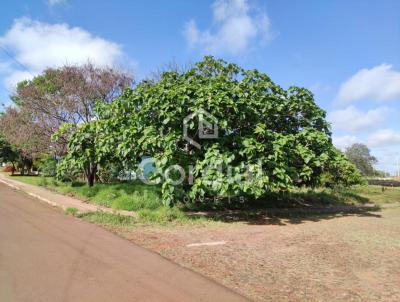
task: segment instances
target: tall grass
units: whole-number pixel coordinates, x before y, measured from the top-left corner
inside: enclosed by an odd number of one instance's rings
[[[116,209],[131,211],[138,211],[144,209],[151,210],[155,210],[162,207],[161,196],[159,187],[146,185],[139,182],[132,182],[109,184],[96,184],[92,187],[88,187],[85,183],[81,182],[67,183],[59,182],[51,177],[25,176],[17,176],[13,179],[33,185],[47,187],[63,194],[74,196],[92,203]]]
[[[92,203],[116,209],[131,211],[136,211],[144,209],[154,210],[162,206],[159,188],[148,186],[140,183],[128,182],[130,183],[106,184],[96,184],[92,187],[82,184],[75,184],[60,186],[58,190],[65,194],[72,194],[80,198],[86,199]]]

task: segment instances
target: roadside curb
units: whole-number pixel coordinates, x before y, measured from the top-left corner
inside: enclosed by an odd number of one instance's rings
[[[46,203],[52,206],[65,210],[69,208],[74,208],[78,209],[79,213],[100,212],[125,216],[133,217],[137,217],[139,215],[135,212],[122,210],[118,210],[105,207],[88,203],[76,198],[60,194],[49,189],[28,184],[12,179],[10,179],[0,173],[0,182],[15,190],[23,192],[32,197],[38,200]]]
[[[26,191],[23,190],[17,186],[14,185],[0,178],[0,182],[16,190],[21,191],[35,198],[45,202],[55,207],[60,207],[64,210],[65,210],[62,206],[57,204],[57,203],[51,201],[36,194]]]

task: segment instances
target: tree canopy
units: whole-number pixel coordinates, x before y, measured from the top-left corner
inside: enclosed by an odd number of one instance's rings
[[[110,103],[123,92],[125,88],[130,87],[133,83],[133,79],[126,74],[113,68],[103,67],[98,67],[90,63],[82,65],[66,65],[57,69],[51,68],[47,69],[41,74],[30,80],[23,81],[18,84],[16,92],[12,97],[15,106],[9,106],[0,118],[0,129],[7,141],[17,149],[27,159],[31,162],[48,154],[62,156],[67,153],[67,138],[78,126],[89,122],[96,118],[94,110],[96,103]],[[97,170],[95,163],[91,163],[85,171],[89,179],[93,179]],[[52,136],[66,123],[71,126],[68,131],[64,131],[63,135],[59,135],[57,141],[52,140]]]
[[[351,162],[358,168],[363,175],[369,176],[374,175],[375,171],[373,165],[377,163],[377,159],[371,155],[368,147],[364,144],[356,143],[349,147],[345,150],[345,154],[349,160]]]
[[[82,123],[90,122],[95,116],[94,107],[97,102],[110,103],[122,93],[124,89],[131,86],[133,82],[131,77],[120,71],[105,67],[97,67],[90,63],[78,66],[68,65],[55,69],[51,68],[47,69],[41,74],[30,80],[23,81],[18,84],[16,93],[11,97],[16,106],[7,109],[13,112],[14,116],[18,114],[19,119],[8,119],[17,127],[21,127],[25,124],[35,128],[35,131],[43,143],[36,145],[42,153],[55,152],[60,155],[66,153],[66,137],[60,137],[57,143],[51,141],[51,137],[60,127],[64,122],[75,126]],[[2,131],[7,132],[4,126]]]
[[[203,198],[209,196],[236,196],[243,195],[257,198],[271,191],[279,191],[301,186],[315,186],[321,181],[322,173],[331,173],[337,182],[347,183],[355,181],[359,175],[354,168],[332,144],[329,124],[325,119],[325,112],[315,102],[312,93],[306,89],[293,86],[286,90],[274,83],[267,75],[255,70],[245,70],[236,65],[209,57],[185,71],[167,71],[156,81],[145,80],[133,89],[127,89],[115,102],[98,106],[98,119],[76,130],[69,140],[69,153],[61,169],[65,171],[78,162],[83,166],[88,157],[95,158],[97,163],[115,160],[122,162],[125,167],[134,168],[144,156],[151,156],[157,169],[153,176],[161,181],[164,204],[170,204],[186,194],[192,198]],[[218,137],[211,139],[203,139],[197,123],[209,117],[218,128]],[[190,140],[185,139],[183,132],[185,126]],[[207,126],[204,131],[213,131]],[[199,149],[194,142],[201,144]]]

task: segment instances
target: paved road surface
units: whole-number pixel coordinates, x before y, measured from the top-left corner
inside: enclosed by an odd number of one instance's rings
[[[96,226],[66,215],[21,193],[0,184],[0,302],[24,301],[28,302],[89,301],[97,302],[150,301],[246,301],[242,297],[219,285],[197,274],[183,268],[157,255]]]

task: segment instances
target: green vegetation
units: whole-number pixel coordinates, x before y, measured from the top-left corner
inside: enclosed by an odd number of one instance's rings
[[[154,210],[162,206],[159,193],[157,188],[152,187],[139,183],[128,183],[106,184],[96,184],[92,187],[89,187],[83,183],[77,183],[67,184],[63,183],[56,189],[60,192],[66,194],[70,194],[82,199],[87,199],[92,203],[116,209],[131,211],[136,211],[144,209]]]
[[[76,208],[72,207],[67,207],[69,208],[65,209],[65,214],[75,216],[77,216],[79,212],[80,211]]]
[[[12,98],[16,106],[10,106],[0,118],[0,158],[13,164],[17,155],[20,160],[19,174],[39,169],[41,177],[19,179],[30,183],[45,187],[111,208],[138,212],[140,219],[155,222],[186,219],[182,210],[213,209],[240,209],[347,203],[365,203],[368,199],[342,188],[363,183],[359,159],[370,161],[365,167],[369,168],[374,160],[365,146],[353,150],[353,164],[332,143],[330,126],[326,119],[326,112],[318,106],[311,91],[294,85],[285,90],[275,83],[265,74],[257,70],[248,70],[211,56],[207,56],[187,70],[170,70],[163,72],[157,80],[144,80],[132,86],[132,79],[119,71],[96,67],[91,64],[50,69],[28,81],[21,82]],[[152,168],[148,180],[157,181],[157,185],[152,186],[137,182],[124,182],[140,172],[143,158],[151,158]],[[217,127],[219,133],[211,139],[204,139],[203,135],[214,133]]]
[[[368,199],[372,203],[376,204],[395,203],[400,203],[400,187],[385,187],[374,185],[369,185],[367,186],[354,186],[350,189],[346,190],[352,194]]]
[[[17,175],[19,176],[14,176],[11,178],[28,184],[39,186],[41,186],[42,183],[50,183],[53,179],[52,177],[48,177],[32,176],[23,176]],[[7,176],[8,176],[8,174],[4,174]]]
[[[232,203],[230,199],[206,199],[201,202],[193,203],[178,203],[177,207],[183,210],[202,210],[235,209],[254,208],[289,207],[309,205],[314,206],[345,204],[359,204],[372,203],[376,204],[400,202],[400,187],[385,187],[374,185],[356,185],[348,188],[324,188],[320,187],[315,189],[299,188],[288,192],[272,193],[265,196],[265,199],[261,200],[252,201],[245,203],[236,202]],[[28,184],[47,187],[63,194],[75,196],[80,199],[87,200],[92,203],[116,209],[132,211],[138,211],[143,218],[150,217],[153,210],[159,211],[156,215],[180,215],[174,210],[171,212],[163,212],[167,207],[162,207],[160,186],[150,186],[137,182],[128,182],[112,184],[95,184],[92,188],[82,182],[66,183],[57,181],[52,177],[24,176],[9,176],[14,179]]]
[[[162,207],[154,211],[149,210],[145,209],[139,211],[139,218],[141,222],[146,223],[151,223],[164,224],[170,222],[175,222],[186,223],[195,221],[204,220],[202,217],[191,216],[187,216],[182,210],[177,207]]]
[[[99,102],[109,103],[122,94],[125,88],[131,86],[133,79],[125,73],[112,68],[96,66],[91,63],[75,65],[66,65],[56,68],[49,68],[31,79],[20,82],[10,97],[14,104],[4,108],[4,112],[0,112],[0,162],[6,161],[10,163],[22,174],[30,174],[33,168],[39,168],[43,175],[52,177],[55,173],[55,159],[59,159],[65,155],[68,135],[63,136],[56,142],[51,139],[52,135],[57,131],[61,124],[68,123],[75,128],[96,118],[95,104]],[[88,165],[80,168],[79,172],[84,172],[89,183],[93,184],[98,168],[97,163],[90,161]],[[6,141],[6,145],[2,143],[3,136]]]
[[[263,210],[284,211],[289,210],[294,216],[307,215],[318,215],[318,211],[308,211],[308,209],[330,209],[335,212],[335,207],[341,207],[339,211],[357,212],[357,208],[347,210],[341,206],[353,205],[358,206],[368,204],[375,204],[379,207],[370,209],[378,209],[382,204],[400,202],[400,187],[385,187],[369,185],[359,185],[348,188],[319,188],[313,189],[299,188],[289,192],[271,193],[265,196],[266,199],[247,202],[231,202],[227,199],[207,200],[201,202],[181,203],[171,207],[162,206],[160,188],[156,186],[148,186],[140,183],[132,182],[113,184],[95,184],[92,188],[83,183],[65,183],[57,181],[52,177],[22,176],[9,176],[15,179],[33,185],[39,185],[46,181],[46,187],[64,194],[72,195],[90,202],[112,208],[133,211],[137,211],[137,217],[130,217],[100,212],[79,214],[77,209],[71,208],[65,210],[66,214],[76,216],[101,225],[117,227],[133,226],[137,224],[153,224],[164,225],[172,223],[183,224],[216,221],[236,221],[231,217],[238,217],[249,220],[258,218]],[[224,210],[240,210],[240,214],[231,215],[229,211]],[[199,211],[208,211],[210,215],[193,214]]]
[[[202,217],[188,216],[183,212],[179,209],[175,207],[171,208],[166,207],[162,207],[156,210],[143,209],[137,213],[139,214],[137,218],[115,214],[100,212],[84,213],[86,214],[79,215],[79,217],[87,221],[98,224],[106,226],[117,227],[126,227],[133,226],[136,224],[152,224],[165,225],[169,223],[185,224],[205,221],[206,219]]]
[[[152,156],[156,168],[153,177],[161,180],[162,203],[167,206],[175,204],[187,194],[192,199],[231,196],[246,196],[249,200],[260,199],[271,192],[287,191],[298,187],[320,185],[322,176],[332,186],[360,183],[361,177],[355,167],[332,145],[329,126],[325,118],[326,114],[315,102],[313,95],[309,90],[293,86],[286,90],[273,82],[267,75],[255,70],[245,70],[238,66],[208,56],[185,72],[170,71],[162,73],[160,81],[144,81],[132,89],[128,89],[110,104],[97,104],[98,118],[78,127],[66,124],[54,137],[59,138],[69,132],[68,153],[58,166],[58,175],[61,179],[72,170],[78,168],[104,166],[108,163],[120,163],[128,169],[136,169],[143,156]],[[218,138],[202,140],[197,120],[212,123],[218,127]],[[185,139],[182,130],[183,123],[193,141]],[[209,132],[214,130],[207,127],[201,131]],[[201,143],[201,149],[192,141]],[[188,181],[190,172],[192,177],[193,182]]]
[[[388,203],[393,203],[400,202],[400,188],[387,188],[383,191],[381,186],[353,186],[355,187],[338,190],[327,189],[309,190],[298,190],[297,192],[287,193],[280,196],[271,194],[270,198],[275,198],[271,203],[273,208],[267,208],[274,215],[280,215],[287,216],[293,219],[297,217],[311,217],[321,215],[324,209],[330,210],[331,213],[364,213],[367,209],[359,208],[347,208],[340,207],[335,210],[335,206],[337,206],[374,204],[378,207],[371,207],[370,210],[379,210],[379,206]],[[259,204],[252,204],[251,206],[247,204],[238,212],[209,212],[209,215],[194,214],[188,215],[187,211],[210,210],[225,210],[229,205],[223,202],[218,204],[189,204],[184,207],[161,207],[155,210],[143,209],[138,211],[138,217],[135,218],[101,212],[89,213],[78,216],[88,221],[110,227],[130,227],[139,224],[153,224],[164,225],[172,223],[184,224],[193,223],[208,223],[212,221],[255,221],[264,215],[265,205]],[[317,211],[313,210],[309,211],[309,209],[318,209]]]
[[[11,172],[14,173],[17,167],[22,175],[26,173],[31,168],[33,164],[31,159],[24,153],[21,146],[18,147],[11,144],[6,138],[3,134],[1,130],[3,122],[7,126],[8,122],[4,120],[2,113],[0,113],[0,118],[1,116],[0,123],[0,163],[7,163],[11,164],[10,169]]]
[[[71,195],[84,200],[87,200],[92,203],[116,209],[131,211],[137,211],[142,209],[155,210],[161,207],[162,205],[160,197],[160,188],[153,186],[148,186],[141,183],[131,182],[127,183],[105,184],[96,184],[92,187],[87,186],[85,183],[81,182],[66,183],[66,182],[57,181],[52,177],[26,176],[14,176],[13,179],[33,185],[41,186],[49,188],[66,195]]]
[[[53,156],[48,155],[33,163],[38,167],[38,169],[41,175],[47,177],[51,176],[53,177],[56,175],[57,163]]]

